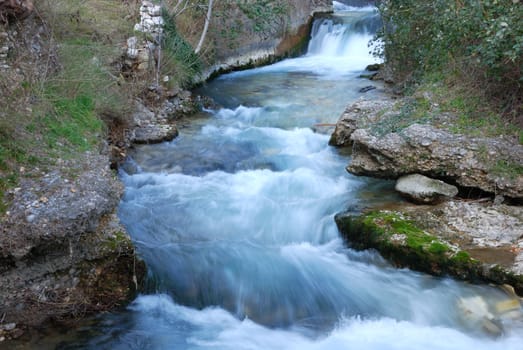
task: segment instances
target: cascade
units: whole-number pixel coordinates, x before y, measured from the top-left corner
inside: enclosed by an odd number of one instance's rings
[[[500,290],[393,268],[374,251],[357,252],[345,246],[339,236],[333,218],[336,213],[349,208],[354,210],[377,203],[399,200],[390,182],[350,176],[344,169],[350,159],[327,145],[329,136],[312,130],[315,124],[335,122],[345,107],[360,96],[359,89],[373,82],[357,78],[366,65],[375,62],[366,46],[380,20],[372,8],[344,8],[344,12],[317,19],[314,24],[308,53],[302,57],[286,60],[270,66],[225,75],[205,85],[199,92],[212,98],[223,107],[207,111],[183,124],[178,138],[168,143],[140,146],[131,154],[132,160],[120,175],[127,189],[118,212],[150,270],[148,290],[121,313],[102,316],[97,324],[77,334],[75,340],[63,343],[60,349],[347,349],[519,349],[523,340],[523,326],[507,322],[505,335],[498,339],[487,337],[472,321],[465,319],[456,306],[465,298],[477,298],[492,306],[506,297]],[[377,88],[366,95],[379,99],[381,92]]]

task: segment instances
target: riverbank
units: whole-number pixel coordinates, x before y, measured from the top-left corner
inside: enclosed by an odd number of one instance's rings
[[[511,285],[519,295],[523,295],[523,211],[521,204],[523,197],[523,146],[519,142],[517,128],[504,128],[495,136],[492,125],[486,126],[487,132],[475,127],[472,134],[458,128],[460,124],[459,118],[429,94],[419,93],[412,97],[373,101],[361,100],[348,107],[338,122],[330,141],[332,145],[351,148],[352,159],[346,170],[353,174],[391,179],[399,179],[411,174],[422,174],[434,179],[445,181],[456,190],[450,194],[431,194],[432,189],[424,188],[420,183],[410,186],[419,193],[403,193],[409,200],[382,208],[372,208],[362,213],[348,213],[337,217],[337,223],[348,244],[357,249],[376,249],[394,264],[437,275],[448,275],[469,281]]]

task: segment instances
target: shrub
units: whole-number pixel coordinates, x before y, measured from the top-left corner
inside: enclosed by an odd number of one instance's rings
[[[176,26],[175,17],[164,10],[162,13],[164,20],[164,31],[162,39],[162,50],[163,50],[161,71],[175,76],[180,85],[185,87],[194,83],[193,79],[200,74],[202,69],[202,63],[199,57],[194,51],[193,47],[178,33]]]
[[[377,37],[384,43],[381,53],[392,67],[397,80],[419,80],[428,72],[445,69],[463,78],[474,82],[476,86],[488,91],[494,99],[500,99],[500,109],[506,111],[511,110],[517,115],[522,103],[521,99],[523,82],[523,4],[518,0],[439,0],[431,1],[405,0],[384,0],[380,6],[380,11],[386,25]]]

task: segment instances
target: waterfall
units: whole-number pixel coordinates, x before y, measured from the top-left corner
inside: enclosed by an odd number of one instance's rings
[[[314,21],[311,32],[311,37],[308,48],[308,55],[315,56],[335,57],[344,59],[352,65],[362,69],[368,64],[376,62],[377,58],[373,57],[372,52],[372,40],[374,35],[381,25],[381,20],[375,8],[371,7],[358,8],[357,12],[353,8],[345,7],[351,10],[339,11],[329,16],[324,15]]]

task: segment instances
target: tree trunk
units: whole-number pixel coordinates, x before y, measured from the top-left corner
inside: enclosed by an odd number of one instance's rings
[[[197,55],[200,51],[203,45],[208,29],[212,13],[212,8],[214,0],[209,0],[208,8],[203,31],[202,32],[199,42],[195,50],[195,52]]]

